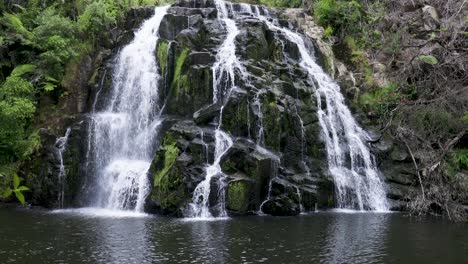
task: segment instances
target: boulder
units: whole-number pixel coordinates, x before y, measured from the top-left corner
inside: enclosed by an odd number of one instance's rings
[[[263,204],[262,208],[262,212],[270,215],[277,216],[288,216],[297,215],[300,213],[300,209],[298,205],[295,203],[288,197],[282,196],[284,197],[278,197],[267,201]]]

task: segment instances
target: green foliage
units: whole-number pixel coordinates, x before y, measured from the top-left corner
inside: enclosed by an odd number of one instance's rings
[[[13,194],[14,193],[18,201],[23,205],[25,204],[25,200],[24,196],[22,192],[30,190],[29,189],[29,188],[25,186],[20,186],[20,179],[16,173],[14,173],[13,176],[13,188],[8,188],[2,192],[2,198],[7,198]]]
[[[324,36],[327,40],[328,39],[333,36],[334,32],[334,31],[333,27],[329,25],[330,26],[327,26],[324,32]]]
[[[0,25],[2,25],[6,28],[6,32],[4,33],[9,33],[4,36],[3,42],[13,43],[16,39],[23,43],[28,43],[32,36],[31,32],[26,29],[23,24],[23,23],[19,17],[15,14],[8,13],[4,13],[2,17],[0,17]]]
[[[354,33],[358,32],[360,29],[359,25],[363,15],[362,10],[361,4],[356,0],[319,0],[314,3],[313,8],[314,14],[320,24],[326,28],[330,27],[329,31],[335,31],[337,34]]]
[[[371,92],[367,92],[363,94],[359,97],[359,104],[363,107],[368,111],[372,111],[376,112],[379,116],[384,117],[393,109],[396,107],[403,97],[403,96],[395,90],[399,87],[396,83],[392,83],[382,88],[376,88]]]
[[[418,107],[414,107],[412,113],[408,113],[407,119],[409,124],[416,132],[420,136],[429,141],[441,141],[451,137],[458,132],[463,124],[449,112],[445,109],[441,107],[431,106],[433,107],[420,106]]]
[[[446,174],[448,175],[452,185],[454,186],[458,186],[463,192],[468,193],[468,175],[466,172],[468,169],[468,149],[466,148],[455,150],[452,154],[448,159],[446,163]],[[461,170],[465,170],[466,173],[461,173],[460,174]]]
[[[67,18],[60,15],[53,8],[49,8],[36,18],[35,22],[38,26],[33,29],[33,40],[36,47],[40,50],[38,66],[39,66],[40,72],[46,78],[60,79],[63,77],[65,65],[73,58],[77,55],[75,48],[77,41],[75,37],[77,32],[77,28],[74,22]],[[50,90],[51,85],[46,85],[46,89]],[[47,84],[51,82],[48,80]]]
[[[261,4],[274,7],[293,8],[298,8],[302,6],[302,0],[260,0],[255,2],[259,2],[259,4]],[[244,2],[246,1],[241,1]],[[256,1],[251,1],[254,2]]]
[[[402,30],[399,30],[394,33],[395,34],[390,34],[389,37],[384,46],[383,51],[388,54],[394,55],[398,54],[401,50],[401,38]]]
[[[462,149],[455,151],[455,152],[452,159],[453,159],[453,163],[458,169],[462,169],[467,170],[468,168],[468,149],[464,148],[466,149]]]
[[[79,17],[78,24],[79,30],[93,37],[100,36],[110,28],[110,26],[116,23],[115,14],[111,14],[111,13],[107,11],[107,7],[105,3],[101,1],[97,1],[87,6],[83,14]]]
[[[0,161],[7,161],[12,158],[17,159],[23,157],[27,153],[30,148],[27,132],[28,125],[35,112],[35,107],[33,99],[33,87],[31,83],[22,78],[22,75],[33,69],[31,66],[22,65],[14,69],[12,73],[0,87],[0,146]]]
[[[420,55],[422,56],[418,56],[418,60],[422,61],[423,62],[431,65],[435,65],[438,64],[438,59],[431,55]]]

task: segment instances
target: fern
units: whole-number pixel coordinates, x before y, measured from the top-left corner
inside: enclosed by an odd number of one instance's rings
[[[2,18],[1,16],[0,20],[0,24],[4,25],[9,31],[12,34],[19,38],[24,38],[24,40],[30,40],[32,36],[31,32],[28,31],[24,26],[21,20],[17,15],[9,13],[4,13]]]

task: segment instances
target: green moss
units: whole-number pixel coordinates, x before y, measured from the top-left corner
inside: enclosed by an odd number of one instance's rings
[[[222,171],[225,173],[231,174],[236,172],[237,170],[236,165],[233,161],[229,160],[226,160],[222,165]]]
[[[248,99],[249,98],[245,97],[236,102],[229,103],[226,107],[223,112],[223,129],[230,131],[233,135],[241,137],[249,137],[249,127],[248,125],[249,121],[248,117],[249,113],[248,108],[249,107],[248,103]],[[250,120],[252,126],[253,120]]]
[[[228,209],[238,212],[243,213],[247,211],[249,206],[251,185],[246,181],[236,181],[230,183],[228,187],[228,203],[227,205]]]
[[[168,53],[169,49],[169,45],[167,41],[160,39],[157,45],[157,57],[159,64],[161,70],[162,76],[165,76],[166,71],[167,67]]]
[[[169,132],[166,135],[163,145],[162,151],[159,151],[154,161],[157,169],[153,172],[154,176],[154,187],[150,198],[155,201],[161,208],[169,212],[174,213],[179,209],[187,198],[188,194],[185,189],[183,183],[183,179],[178,167],[175,164],[180,152],[177,146],[177,141],[173,134]]]
[[[173,166],[178,156],[179,152],[179,150],[176,145],[176,142],[170,143],[169,143],[165,141],[164,148],[164,165],[162,169],[158,172],[155,174],[154,181],[154,186],[159,188],[164,191],[168,191],[170,182],[169,181],[168,174],[170,170]]]
[[[188,81],[187,74],[182,74],[182,70],[189,53],[189,49],[188,48],[184,48],[176,57],[176,61],[174,73],[174,77],[172,83],[171,89],[174,95],[178,96],[181,87],[183,87],[185,91],[186,90],[188,89]]]
[[[264,116],[263,121],[265,136],[265,141],[266,145],[275,149],[279,150],[280,146],[280,136],[282,131],[281,128],[281,116],[277,106],[276,101],[273,96],[272,98],[266,98],[262,103],[262,109]]]
[[[327,73],[331,75],[333,72],[333,63],[332,58],[327,56],[323,56],[324,68]]]

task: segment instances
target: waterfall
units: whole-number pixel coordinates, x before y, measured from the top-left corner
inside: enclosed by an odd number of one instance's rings
[[[254,10],[251,14],[261,20],[272,31],[281,33],[290,41],[297,45],[301,57],[300,66],[308,73],[311,83],[315,84],[313,88],[317,101],[319,122],[322,129],[322,135],[326,144],[329,172],[334,179],[337,195],[338,207],[343,208],[379,211],[387,211],[389,206],[385,196],[384,185],[374,159],[365,143],[369,136],[357,123],[345,103],[345,99],[341,93],[340,88],[332,79],[315,61],[305,43],[303,37],[287,28],[280,26],[268,16],[268,10],[262,10],[257,6],[253,6]],[[322,99],[326,101],[326,105],[322,105]]]
[[[155,14],[149,19],[145,21],[135,34],[133,41],[122,49],[118,55],[117,61],[113,71],[113,82],[110,99],[104,102],[104,111],[93,112],[89,133],[90,147],[87,164],[94,164],[91,173],[94,178],[93,195],[90,206],[114,210],[129,210],[141,212],[149,189],[147,174],[154,153],[155,137],[161,123],[160,114],[161,108],[158,101],[159,91],[158,82],[160,78],[155,56],[155,50],[157,43],[159,26],[164,16],[167,12],[168,6],[155,8]]]
[[[232,3],[225,2],[221,0],[215,0],[216,7],[218,11],[218,18],[224,23],[227,34],[225,39],[217,51],[216,60],[212,68],[213,78],[213,103],[219,102],[223,104],[220,111],[218,125],[215,131],[215,155],[213,163],[205,168],[206,174],[205,179],[197,185],[193,194],[192,201],[189,206],[189,217],[209,218],[213,216],[210,211],[209,197],[211,190],[211,182],[213,177],[219,176],[218,185],[218,203],[219,211],[218,216],[223,217],[227,216],[225,209],[225,197],[226,177],[222,171],[220,166],[221,158],[233,146],[233,140],[227,133],[221,130],[223,109],[229,98],[232,89],[236,86],[235,81],[236,73],[240,73],[242,77],[246,76],[245,69],[237,57],[236,53],[235,38],[240,32],[236,25],[234,20],[229,18],[229,12],[233,10]]]
[[[59,163],[58,185],[59,185],[58,202],[59,208],[63,208],[64,204],[65,186],[65,173],[65,167],[63,158],[63,154],[66,148],[66,147],[71,130],[70,126],[66,131],[65,135],[62,137],[57,138],[55,145],[56,146],[58,155],[60,164]]]

